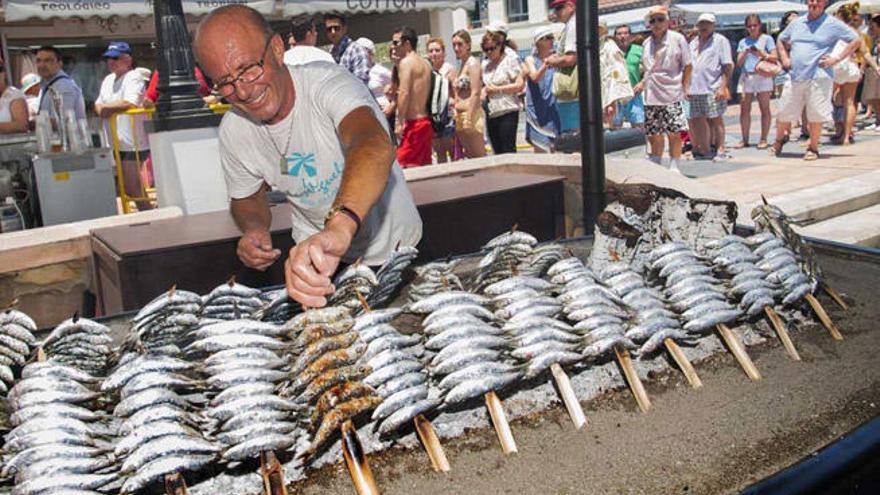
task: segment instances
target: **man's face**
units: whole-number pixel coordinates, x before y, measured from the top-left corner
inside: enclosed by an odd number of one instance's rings
[[[114,74],[121,75],[128,71],[131,65],[131,56],[126,54],[121,54],[116,57],[107,57],[105,58],[109,71]]]
[[[575,8],[573,3],[569,2],[566,2],[562,4],[555,6],[553,10],[557,19],[561,22],[565,23],[569,21],[575,12]]]
[[[347,28],[340,19],[334,19],[333,18],[325,20],[325,33],[328,39],[335,45],[339,45],[342,39],[347,33]]]
[[[824,11],[827,4],[827,0],[807,0],[808,12],[809,16],[813,18],[820,16]]]
[[[43,80],[47,80],[54,76],[62,67],[62,63],[56,56],[54,52],[48,51],[38,51],[36,55],[36,59],[37,73]]]
[[[628,26],[620,26],[615,31],[614,38],[621,50],[626,51],[629,47],[631,43],[631,35],[630,30]]]
[[[653,34],[657,35],[661,35],[665,33],[668,29],[669,24],[669,20],[667,16],[663,14],[655,14],[650,17],[649,22],[650,27]]]
[[[391,40],[390,45],[390,52],[391,58],[395,63],[401,59],[407,54],[405,46],[405,43],[402,39],[402,33],[394,33]]]
[[[702,21],[697,24],[698,31],[701,38],[706,39],[714,33],[714,24],[710,22],[706,21]]]
[[[214,81],[216,90],[234,106],[254,120],[270,123],[276,123],[283,119],[282,106],[288,97],[289,75],[283,64],[284,47],[280,37],[276,35],[267,40],[261,36],[233,29],[228,35],[223,36],[223,41],[207,39],[202,43],[207,48],[200,48],[199,53],[202,70]],[[224,34],[218,32],[215,36],[220,37]]]

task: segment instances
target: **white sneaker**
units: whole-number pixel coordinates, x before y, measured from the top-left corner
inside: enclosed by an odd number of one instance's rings
[[[678,160],[676,159],[671,159],[670,162],[670,166],[669,170],[673,172],[676,172],[683,175],[681,171],[678,166]]]

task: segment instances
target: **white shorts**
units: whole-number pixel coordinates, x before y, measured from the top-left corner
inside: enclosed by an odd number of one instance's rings
[[[793,81],[785,83],[779,102],[778,122],[796,122],[800,120],[802,113],[805,109],[808,122],[813,123],[823,123],[832,120],[832,98],[833,82],[829,77],[805,81]]]
[[[774,87],[774,83],[773,78],[758,75],[754,73],[750,73],[742,72],[740,78],[738,91],[742,94],[753,94],[773,91]]]

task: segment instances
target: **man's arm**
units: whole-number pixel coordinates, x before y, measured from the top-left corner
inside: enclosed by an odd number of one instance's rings
[[[281,255],[280,250],[272,248],[270,228],[271,224],[271,211],[266,196],[268,187],[264,182],[257,191],[249,197],[230,200],[230,210],[236,224],[243,234],[239,241],[237,248],[237,254],[243,263],[248,267],[260,270],[265,270]]]
[[[780,39],[776,46],[778,58],[784,70],[791,70],[791,62],[788,50],[786,43],[782,41],[781,36]]]
[[[99,117],[106,118],[116,113],[120,113],[132,108],[137,108],[137,106],[130,102],[125,100],[119,100],[117,101],[102,103],[95,103],[95,112]]]
[[[682,82],[684,92],[685,96],[688,96],[691,77],[692,71],[692,66],[689,62],[684,68]]]
[[[384,192],[394,159],[394,149],[389,136],[368,106],[354,108],[338,125],[338,132],[345,160],[345,166],[339,190],[333,204],[350,209],[363,221]],[[308,238],[291,249],[290,255],[285,264],[285,277],[288,294],[305,306],[320,307],[326,305],[326,296],[334,291],[330,278],[337,268],[341,258],[348,251],[357,229],[357,223],[346,214],[339,213],[328,219],[322,231]]]
[[[412,90],[412,61],[408,59],[403,59],[398,66],[398,73],[399,81],[397,99],[397,114],[396,127],[395,131],[399,134],[403,127],[403,123],[407,116],[406,114],[409,110],[410,101]]]
[[[858,36],[848,43],[843,51],[839,55],[835,56],[826,55],[820,59],[819,66],[823,68],[833,67],[835,65],[848,58],[859,49],[863,42],[861,38]]]

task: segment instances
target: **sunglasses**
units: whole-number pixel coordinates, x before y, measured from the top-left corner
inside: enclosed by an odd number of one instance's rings
[[[402,40],[398,39],[399,40],[391,40],[390,42],[391,46],[399,46],[402,44]]]
[[[119,57],[117,56],[109,56],[104,58],[106,59],[104,60],[115,60],[113,61],[119,60]]]
[[[561,10],[568,4],[564,3],[561,3],[563,4],[558,4],[552,7],[553,12]]]
[[[483,52],[486,53],[490,53],[494,51],[498,48],[497,44],[496,46],[487,47],[483,47]]]
[[[654,17],[649,20],[649,24],[652,24],[664,22],[668,19],[665,17]]]
[[[334,32],[338,31],[342,29],[342,26],[338,25],[328,25],[330,26],[325,26],[325,30],[330,32]]]

